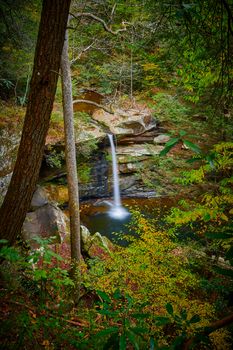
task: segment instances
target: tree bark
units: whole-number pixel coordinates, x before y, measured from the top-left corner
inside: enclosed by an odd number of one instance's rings
[[[44,150],[45,139],[49,126],[49,122],[56,90],[60,62],[69,12],[70,0],[44,0],[42,7],[41,17],[35,54],[33,71],[30,86],[28,102],[19,150],[12,177],[7,193],[0,211],[0,238],[7,239],[10,244],[13,244],[21,230],[26,214],[29,209],[32,197],[38,177]]]
[[[71,248],[71,259],[73,263],[79,262],[81,258],[80,231],[79,197],[78,181],[76,156],[75,139],[73,116],[72,84],[71,77],[70,64],[68,52],[68,32],[66,32],[66,36],[63,49],[61,60],[62,86],[63,106],[65,140],[66,165],[67,169],[67,176],[69,199],[70,230]]]

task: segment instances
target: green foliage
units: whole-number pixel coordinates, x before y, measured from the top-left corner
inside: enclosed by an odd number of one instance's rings
[[[80,164],[77,169],[78,175],[79,180],[83,183],[88,183],[90,180],[90,175],[91,169],[90,165],[86,164]]]
[[[1,247],[0,252],[0,258],[11,262],[16,262],[21,259],[20,258],[19,252],[13,247],[9,246],[7,246],[8,241],[3,239],[1,239],[0,242]]]
[[[63,261],[60,255],[55,252],[48,246],[53,243],[53,238],[45,239],[35,237],[34,239],[40,248],[31,251],[30,255],[24,257],[17,248],[7,246],[5,241],[1,241],[2,246],[0,252],[0,257],[12,264],[12,268],[18,270],[23,269],[28,280],[32,280],[36,288],[40,290],[40,295],[43,300],[52,297],[54,303],[56,299],[62,300],[62,295],[64,295],[64,287],[74,286],[73,282],[69,276],[68,271],[62,268],[53,265]],[[52,290],[52,295],[49,294],[47,288],[49,283],[50,293]]]
[[[90,139],[83,141],[85,142],[81,142],[77,145],[78,153],[79,153],[85,158],[89,158],[94,151],[97,150],[98,147],[97,142],[98,144],[98,140],[94,138],[90,138]]]
[[[55,168],[61,168],[64,162],[65,155],[66,154],[62,151],[59,152],[55,150],[57,149],[51,149],[47,155],[45,156],[46,160],[46,162],[50,167]]]
[[[160,152],[160,156],[164,156],[165,155],[175,146],[180,143],[184,144],[187,148],[198,154],[202,153],[202,152],[199,146],[195,144],[188,140],[184,139],[184,137],[186,134],[186,132],[182,130],[180,130],[178,136],[179,137],[171,137],[170,139],[165,145],[164,149]]]
[[[186,92],[184,96],[185,100],[197,103],[209,87],[212,86],[218,81],[220,72],[220,67],[214,67],[215,69],[211,66],[209,58],[203,59],[205,52],[203,48],[199,48],[194,51],[190,51],[190,45],[187,50],[183,52],[185,62],[184,66],[177,69],[177,73],[180,78],[179,84],[182,84]],[[183,44],[184,48],[187,44],[186,38]]]
[[[195,298],[196,292],[199,288],[198,277],[191,272],[188,267],[189,263],[186,253],[174,243],[166,233],[161,231],[157,232],[151,219],[149,220],[143,217],[142,213],[135,211],[132,225],[140,237],[135,240],[131,237],[131,243],[129,247],[118,250],[104,262],[97,262],[99,267],[99,273],[96,274],[97,268],[91,265],[91,268],[83,281],[88,288],[92,287],[98,290],[101,288],[107,295],[104,301],[109,304],[116,289],[124,290],[125,295],[129,295],[132,299],[137,307],[143,307],[143,313],[149,314],[146,324],[148,329],[147,335],[145,339],[149,344],[150,339],[149,335],[154,339],[158,339],[160,346],[165,344],[166,324],[173,324],[174,328],[170,337],[171,342],[175,339],[181,327],[185,333],[197,324],[201,325],[206,322],[214,310],[210,304],[205,301],[200,299],[200,291],[197,292],[199,298]],[[110,318],[114,319],[114,315],[105,306],[104,311]],[[117,338],[117,329],[111,329]],[[192,297],[189,299],[189,294],[192,289]],[[167,301],[167,306],[164,308],[165,300]],[[196,315],[196,314],[200,314],[200,320]],[[167,311],[170,316],[166,316]]]
[[[183,172],[182,177],[179,181],[183,184],[187,185],[196,184],[201,184],[205,190],[196,200],[192,200],[188,199],[184,201],[180,202],[180,207],[173,207],[166,221],[173,225],[172,232],[176,231],[178,236],[184,226],[187,225],[191,228],[196,227],[195,234],[208,239],[207,249],[215,256],[217,255],[215,273],[219,274],[232,279],[233,275],[230,267],[233,263],[233,255],[232,242],[233,244],[232,216],[233,212],[232,172],[233,164],[232,160],[233,142],[223,142],[215,145],[210,153],[201,153],[198,157],[194,159],[195,162],[199,161],[199,167],[190,171]],[[223,265],[218,265],[218,256],[223,259]]]
[[[148,331],[145,320],[148,318],[148,314],[143,313],[140,308],[137,308],[132,298],[128,295],[122,294],[118,288],[111,297],[103,291],[97,291],[99,297],[101,301],[97,310],[97,312],[103,319],[102,324],[104,329],[97,332],[91,340],[91,344],[95,344],[95,349],[117,349],[126,350],[131,345],[135,349],[139,349],[145,347],[145,341],[142,337],[149,332]]]
[[[40,8],[41,5],[39,1],[34,1],[33,4],[29,1],[25,0],[21,0],[16,2],[12,1],[1,1],[0,9],[3,19],[0,25],[0,63],[1,61],[0,76],[2,85],[1,94],[0,94],[2,98],[6,99],[15,94],[15,98],[24,98],[25,90],[27,83],[29,71],[29,67],[32,65],[34,48],[39,20]]]
[[[187,107],[182,104],[179,100],[177,96],[173,96],[169,94],[161,92],[153,96],[152,97],[152,98],[155,103],[156,104],[151,106],[153,109],[155,113],[155,117],[162,121],[165,120],[170,120],[174,122],[175,123],[177,123],[184,119],[184,117],[187,117],[188,109]]]

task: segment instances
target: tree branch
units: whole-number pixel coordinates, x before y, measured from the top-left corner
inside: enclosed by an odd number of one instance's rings
[[[109,109],[105,106],[97,103],[96,102],[84,99],[78,99],[76,100],[75,101],[74,99],[73,104],[78,103],[84,103],[92,105],[102,109],[108,113],[113,114],[114,114],[114,112],[111,107],[111,109]]]
[[[123,22],[122,23],[123,28],[119,29],[115,31],[114,31],[108,26],[104,20],[99,17],[94,15],[94,14],[87,12],[82,12],[84,13],[71,14],[71,16],[77,19],[81,17],[87,17],[91,18],[100,23],[101,23],[106,31],[114,35],[116,35],[120,32],[126,31],[126,24],[127,23]]]
[[[207,336],[213,332],[230,324],[233,322],[233,313],[220,320],[218,320],[207,326],[201,331],[195,335],[191,338],[185,341],[183,345],[182,350],[189,350],[195,341],[196,340],[197,340],[199,336]]]
[[[70,61],[71,65],[75,63],[73,62],[75,62],[81,58],[82,54],[89,50],[94,44],[96,41],[95,39],[92,43],[85,48],[81,50],[81,52],[74,58]]]

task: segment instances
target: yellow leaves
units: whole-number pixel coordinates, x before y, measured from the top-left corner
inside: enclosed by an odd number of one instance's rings
[[[43,346],[48,347],[50,343],[49,340],[44,340],[42,343]]]
[[[194,90],[192,85],[186,84],[185,87],[186,90],[190,92],[194,92],[192,91]]]
[[[231,151],[233,152],[233,142],[222,142],[220,143],[219,143],[215,145],[214,146],[215,151],[219,153],[226,152],[226,150]]]
[[[147,62],[149,63],[142,64],[143,69],[145,72],[153,70],[158,70],[159,68],[159,66],[153,63],[151,63]]]
[[[50,199],[55,201],[59,203],[60,204],[64,203],[68,201],[68,190],[67,186],[63,185],[56,186],[52,185],[48,185],[46,188],[46,189],[49,194]]]
[[[228,217],[223,213],[221,213],[220,216],[221,219],[225,221],[228,221]]]
[[[43,340],[42,345],[42,347],[43,345],[46,350],[53,350],[54,348],[53,344],[52,343],[51,344],[49,340],[45,339],[46,340]]]
[[[10,46],[6,46],[6,45],[2,47],[2,51],[7,52],[8,52],[12,51],[12,47]]]

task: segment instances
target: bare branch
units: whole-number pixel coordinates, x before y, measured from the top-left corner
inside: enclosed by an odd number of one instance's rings
[[[207,336],[216,330],[224,327],[232,323],[233,321],[233,313],[220,320],[218,320],[206,327],[204,327],[203,331],[202,331],[191,338],[185,341],[182,348],[183,350],[187,350],[191,349],[192,346],[195,341],[200,335],[205,336]]]
[[[122,23],[123,28],[119,29],[115,31],[114,31],[108,26],[104,20],[99,17],[94,15],[94,14],[88,12],[84,12],[82,13],[72,14],[70,15],[77,19],[81,17],[87,17],[91,18],[100,23],[101,23],[106,31],[114,35],[117,35],[119,33],[127,30],[126,28],[126,24],[127,23],[123,22]]]
[[[81,51],[77,56],[70,61],[71,65],[72,64],[81,58],[82,54],[89,50],[94,44],[96,41],[95,39],[92,43],[83,49]]]
[[[110,17],[112,21],[114,14],[116,7],[117,3],[114,3],[111,13],[111,16]]]
[[[73,104],[80,103],[84,103],[92,105],[102,109],[108,113],[113,114],[114,114],[114,110],[113,112],[112,108],[110,109],[103,105],[97,103],[93,101],[82,99],[76,99],[78,100],[74,100],[73,103]]]

